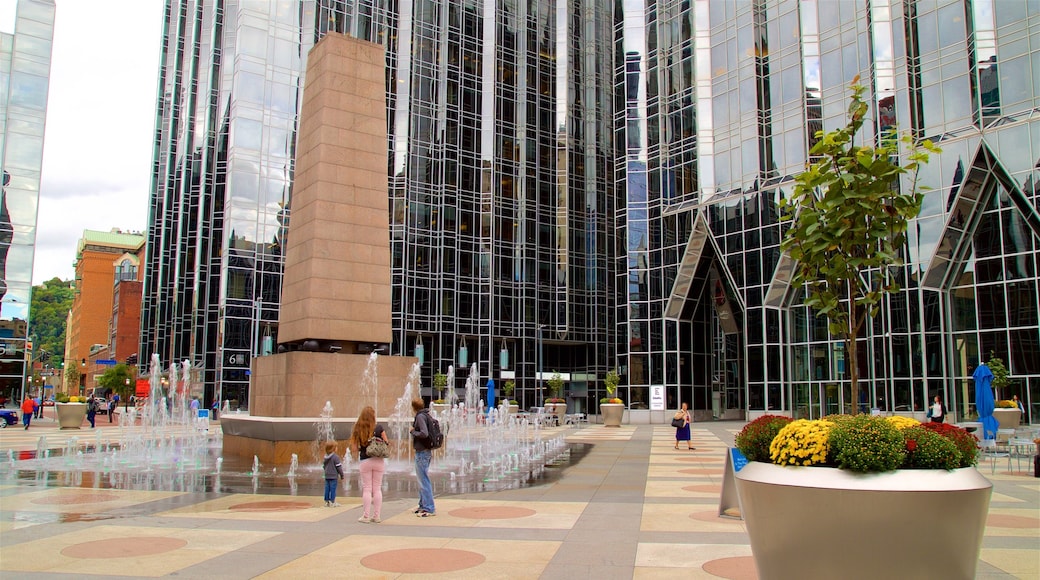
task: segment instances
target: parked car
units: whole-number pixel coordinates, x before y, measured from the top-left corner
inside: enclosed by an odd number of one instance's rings
[[[18,413],[15,411],[5,409],[0,411],[0,428],[5,428],[9,425],[15,425],[18,421]]]

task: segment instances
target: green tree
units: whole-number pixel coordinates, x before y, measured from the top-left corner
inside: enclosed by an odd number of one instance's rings
[[[434,374],[433,381],[433,385],[435,389],[439,392],[439,396],[438,400],[443,401],[444,397],[444,391],[447,386],[447,375],[439,372]]]
[[[133,392],[135,388],[135,381],[131,369],[123,363],[119,363],[105,371],[97,380],[99,386],[106,391],[110,389],[119,394],[123,400],[127,400]]]
[[[564,385],[564,381],[561,374],[557,371],[554,370],[552,375],[548,383],[548,387],[551,399],[560,399]]]
[[[79,382],[81,375],[80,371],[76,365],[72,365],[65,369],[64,375],[67,392],[71,394],[78,395],[79,393]]]
[[[819,316],[827,316],[831,334],[841,338],[844,344],[852,394],[852,413],[857,413],[859,400],[857,339],[868,316],[875,316],[883,294],[898,292],[901,288],[889,270],[902,264],[900,252],[904,245],[909,221],[919,214],[923,197],[917,187],[917,174],[920,166],[928,161],[928,153],[940,151],[928,139],[916,145],[908,135],[898,140],[885,140],[880,147],[854,144],[854,137],[867,119],[868,105],[863,99],[864,88],[856,77],[851,88],[854,96],[848,110],[849,122],[845,127],[827,133],[817,132],[818,141],[809,152],[813,161],[804,172],[796,177],[793,195],[781,201],[782,219],[792,222],[780,245],[797,263],[792,280],[793,287],[806,289],[804,303]],[[906,173],[910,178],[909,192],[900,191],[899,180]],[[900,142],[906,147],[905,162],[898,164]]]
[[[69,281],[63,281],[56,277],[38,286],[33,286],[29,322],[32,336],[35,340],[34,349],[38,355],[42,350],[49,354],[47,362],[56,367],[64,358],[67,315],[72,305],[74,292]]]

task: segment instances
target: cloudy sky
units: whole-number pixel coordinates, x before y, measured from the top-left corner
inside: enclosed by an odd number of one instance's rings
[[[55,0],[57,5],[44,150],[44,156],[33,281],[35,285],[52,278],[73,279],[76,245],[85,229],[107,231],[116,228],[126,231],[143,231],[147,218],[156,88],[162,20],[163,0]],[[13,28],[14,0],[0,0],[0,29],[9,32]]]

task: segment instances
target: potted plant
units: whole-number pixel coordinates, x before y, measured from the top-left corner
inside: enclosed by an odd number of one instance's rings
[[[616,396],[617,386],[620,381],[620,377],[615,369],[611,369],[606,375],[604,379],[604,383],[607,396],[600,399],[600,410],[605,427],[620,427],[623,419],[624,409],[624,404],[622,400]]]
[[[80,397],[59,395],[56,399],[55,406],[55,412],[58,419],[60,429],[80,429],[87,413],[87,402]]]
[[[760,578],[839,577],[847,574],[849,562],[856,562],[857,572],[865,577],[974,577],[993,485],[974,469],[978,450],[975,437],[961,428],[945,424],[922,424],[909,417],[839,416],[815,420],[786,420],[765,416],[747,425],[736,438],[737,446],[750,461],[736,473],[736,484]],[[920,533],[920,524],[939,512],[957,522],[956,530]],[[813,558],[800,557],[806,546],[812,546]],[[923,558],[921,554],[943,554],[942,558]]]
[[[561,398],[564,382],[560,373],[554,370],[552,376],[548,382],[548,386],[550,397],[546,399],[545,410],[546,414],[551,414],[556,416],[558,421],[566,412],[566,400]]]
[[[439,394],[437,398],[432,401],[431,406],[431,411],[442,412],[449,407],[444,398],[444,392],[447,386],[447,375],[438,372],[434,374],[433,381],[434,390]]]
[[[1019,426],[1021,419],[1021,411],[1015,402],[1011,400],[997,400],[995,404],[993,415],[998,421],[999,429],[1013,429]]]
[[[505,382],[503,389],[503,393],[506,399],[506,403],[509,414],[515,414],[519,412],[519,403],[512,398],[516,385],[514,380],[510,379]]]

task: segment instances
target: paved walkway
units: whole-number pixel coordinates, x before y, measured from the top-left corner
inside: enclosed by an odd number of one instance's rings
[[[138,491],[21,485],[0,485],[0,572],[5,578],[90,578],[175,576],[181,578],[404,578],[408,577],[594,579],[638,578],[757,578],[743,522],[716,517],[725,451],[742,423],[695,424],[694,451],[673,449],[673,429],[666,426],[627,426],[611,430],[595,424],[579,429],[561,429],[572,443],[593,443],[588,454],[549,483],[521,489],[437,497],[435,518],[417,518],[411,513],[416,498],[401,497],[384,503],[382,524],[359,524],[360,497],[341,497],[342,508],[323,508],[321,497],[302,496]],[[977,578],[1040,578],[1040,481],[1029,474],[1008,472],[1001,463],[991,477],[989,463],[979,467],[995,484]],[[0,431],[0,449],[33,449],[39,434],[19,429]],[[922,534],[932,525],[957,525],[956,522],[921,522]]]

